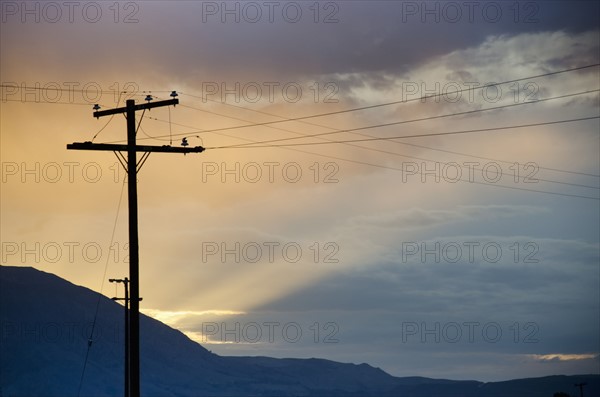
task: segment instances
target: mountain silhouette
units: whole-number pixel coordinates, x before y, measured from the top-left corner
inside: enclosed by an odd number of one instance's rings
[[[453,381],[416,377],[394,377],[367,364],[349,364],[320,359],[277,359],[265,357],[224,357],[212,353],[177,330],[142,314],[140,319],[141,367],[141,390],[143,396],[359,396],[363,397],[408,396],[446,396],[479,397],[494,396],[547,397],[560,390],[573,393],[573,383],[586,382],[586,396],[600,395],[600,375],[558,376],[514,380],[503,382]],[[73,284],[57,276],[28,267],[0,266],[0,396],[77,396],[81,380],[81,396],[123,396],[123,306],[91,290]],[[81,376],[97,303],[98,314],[83,380]]]

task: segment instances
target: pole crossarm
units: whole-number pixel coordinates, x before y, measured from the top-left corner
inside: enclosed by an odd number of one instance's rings
[[[170,100],[166,100],[154,102],[151,102],[143,104],[135,104],[133,108],[134,111],[154,108],[159,107],[179,104],[179,99],[172,99]],[[125,113],[128,111],[128,107],[120,107],[122,108],[109,109],[107,110],[97,111],[93,113],[93,116],[97,118],[109,115],[117,114],[121,113]]]
[[[129,150],[129,145],[125,144],[115,144],[93,143],[90,140],[85,142],[76,142],[71,144],[67,144],[67,149],[72,150],[92,150],[125,152]],[[135,145],[135,152],[151,152],[174,153],[200,153],[206,149],[202,146],[190,147],[174,147],[167,145],[160,146],[146,145]]]

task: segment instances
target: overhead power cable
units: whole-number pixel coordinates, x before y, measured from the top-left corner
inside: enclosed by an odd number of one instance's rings
[[[469,157],[512,164],[516,161],[510,161],[493,158],[437,148],[429,146],[413,144],[392,139],[390,141],[401,145],[417,147],[425,149],[448,153]],[[246,107],[213,100],[207,98],[207,100],[224,105],[246,110],[252,112],[282,119],[286,119],[286,117],[275,114]],[[600,178],[600,175],[576,171],[540,166],[539,169],[557,172]],[[333,127],[326,126],[319,124],[306,121],[298,121],[304,124],[337,131],[341,131]],[[208,112],[227,118],[248,122],[249,120],[239,118],[215,112]],[[279,127],[271,126],[267,127],[304,136],[304,134]],[[362,136],[370,138],[375,138],[375,136],[363,133],[351,132],[353,135]],[[373,148],[356,145],[349,145],[354,147],[361,148],[372,151],[380,151]],[[173,124],[196,130],[199,128],[180,124],[174,123]],[[181,94],[197,98],[201,98],[200,96],[183,93]],[[168,121],[150,117],[152,120],[163,122]],[[153,138],[146,134],[150,139],[163,140],[158,138]],[[327,140],[329,142],[335,142],[337,141]]]
[[[536,101],[517,103],[467,111],[461,112],[442,114],[444,115],[431,116],[420,118],[372,125],[347,129],[343,129],[321,133],[312,134],[287,138],[283,138],[261,141],[257,142],[257,144],[265,144],[306,138],[319,137],[342,133],[358,131],[377,128],[407,124],[411,123],[458,116],[483,112],[488,111],[508,108],[512,107],[532,104],[536,104],[548,101],[583,95],[600,91],[600,89],[595,89],[571,94],[567,94],[548,98],[540,99]],[[237,147],[241,147],[250,145],[254,145],[247,143],[238,145]],[[212,132],[209,130],[205,132]]]
[[[512,107],[539,103],[598,92],[600,89],[595,89],[576,93],[568,94],[527,102],[517,103],[467,111],[451,113],[440,115],[400,121],[346,129],[337,129],[328,132],[304,135],[294,137],[260,141],[253,143],[249,143],[237,145],[237,147],[249,146],[257,144],[262,144],[307,138],[324,136],[357,131],[405,124],[464,115],[484,112]],[[238,126],[201,130],[184,133],[157,136],[156,138],[166,138],[172,136],[184,136],[193,133],[212,133],[237,129],[275,124],[286,120],[282,120]],[[121,140],[104,143],[114,143],[123,142]],[[296,119],[287,119],[291,121]]]
[[[335,160],[339,160],[351,163],[398,171],[406,171],[401,168],[394,167],[371,163],[369,162],[351,159],[319,153],[281,145],[283,146],[267,146],[267,148],[272,147],[277,147],[286,150],[290,150],[316,156]],[[432,162],[438,162],[439,161],[393,152],[351,144],[347,145],[363,149],[367,149],[396,156],[421,160]],[[538,190],[513,187],[506,187],[519,190],[562,195],[566,195],[570,197],[576,197],[588,199],[598,199],[594,197],[572,194],[561,194],[553,192],[549,192]],[[534,178],[540,181],[559,184],[595,189],[600,189],[594,186],[550,180],[539,178]],[[218,134],[232,138],[252,142],[251,139],[235,136],[220,132]],[[472,183],[495,186],[501,186],[496,184],[465,180],[460,181]],[[176,125],[196,130],[196,127],[176,123]],[[474,170],[482,171],[482,168],[473,167]],[[440,162],[441,164],[450,164],[448,163]],[[518,179],[525,179],[525,176]],[[418,170],[417,174],[422,174]],[[515,162],[506,162],[512,164]]]
[[[346,113],[365,110],[416,101],[421,101],[442,96],[448,96],[472,90],[477,90],[492,86],[504,85],[530,79],[534,79],[554,75],[581,70],[594,67],[600,66],[600,63],[588,65],[552,72],[516,79],[501,82],[472,88],[467,88],[454,91],[423,96],[419,98],[406,99],[371,105],[341,110],[310,115],[291,118],[288,118],[284,120],[269,122],[267,124],[271,124],[303,120],[313,118],[328,116]],[[239,126],[235,128],[248,128],[252,126],[256,126],[267,125],[264,123],[259,123],[255,125],[243,126]]]
[[[102,277],[100,289],[96,303],[93,321],[90,333],[88,339],[87,347],[78,387],[77,396],[80,396],[90,352],[93,342],[94,332],[96,327],[100,303],[103,289],[106,278],[110,255],[109,255],[106,260]],[[124,191],[125,189],[126,181],[124,178],[122,185],[114,221],[109,247],[112,247],[114,240]]]
[[[250,148],[282,147],[299,146],[308,146],[328,144],[335,144],[356,142],[375,141],[426,137],[451,135],[502,130],[525,128],[545,125],[549,125],[598,119],[600,116],[592,116],[572,119],[552,121],[518,125],[499,127],[486,128],[445,132],[407,135],[387,137],[380,137],[335,141],[325,141],[302,143],[285,143],[272,145],[270,144],[260,145],[266,142],[255,142],[259,145],[245,144],[216,147],[206,147],[206,149],[227,149]],[[348,130],[343,130],[339,132],[345,132]]]

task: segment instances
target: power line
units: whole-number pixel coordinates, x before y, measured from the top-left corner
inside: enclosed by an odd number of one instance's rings
[[[533,189],[524,188],[513,186],[499,185],[499,184],[476,181],[475,180],[471,181],[460,178],[458,181],[493,187],[524,191],[560,196],[593,200],[600,200],[600,198],[596,197],[575,194],[555,192]],[[378,168],[391,170],[405,172],[404,168],[400,168],[382,165],[365,162],[357,160],[343,158],[341,157],[305,151],[286,147],[281,147],[284,149],[291,149],[309,154],[352,163],[376,167]],[[422,175],[422,171],[417,171],[418,174]]]
[[[283,138],[261,141],[257,141],[253,143],[241,144],[236,147],[240,147],[257,144],[262,144],[314,137],[320,137],[328,135],[385,127],[443,118],[452,117],[462,115],[471,114],[523,105],[534,104],[559,99],[592,93],[600,91],[600,89],[596,89],[570,94],[536,100],[536,101],[517,103],[493,107],[462,112],[452,113],[415,119],[373,125],[348,129],[335,129],[332,127],[325,127],[335,131],[305,135],[294,131],[284,130],[285,131],[301,135],[297,137]],[[235,129],[273,124],[280,121],[269,122],[246,125],[204,130],[197,130],[191,132],[157,136],[153,139],[173,136],[184,136],[193,133],[214,133],[223,131],[227,131]],[[117,143],[123,141],[119,140],[104,143]],[[201,110],[189,106],[185,106],[192,109]]]
[[[336,160],[347,162],[360,165],[364,165],[383,169],[387,169],[395,171],[405,171],[404,169],[395,167],[388,166],[357,160],[303,150],[292,147],[280,145],[282,146],[267,146],[270,147],[275,147],[286,150],[290,150],[316,156]],[[570,197],[596,200],[600,200],[599,198],[588,196],[573,194],[562,193],[531,189],[507,186],[489,183],[459,179],[459,181],[503,188],[555,195]],[[387,152],[382,150],[350,144],[348,145],[353,146],[403,157],[420,159],[428,161],[433,161],[435,160],[424,159],[413,156],[391,152]],[[220,132],[217,134],[246,141],[254,142],[250,139],[231,135]],[[563,182],[548,180],[542,180],[548,182],[569,185],[577,185]],[[189,126],[182,124],[174,123],[177,125],[188,128],[195,129],[195,127]],[[597,187],[582,185],[578,186],[597,189]],[[422,171],[417,171],[417,173],[422,175]],[[482,170],[477,168],[473,169]],[[153,119],[159,121],[165,121]]]
[[[115,117],[112,114],[108,121],[104,124],[104,126],[100,128],[100,130],[95,133],[91,140],[93,142],[98,135],[108,126],[113,119]],[[121,96],[123,94],[119,93],[119,95],[117,99],[117,107],[120,102]]]
[[[216,115],[227,118],[240,121],[246,122],[250,122],[249,120],[237,117],[225,115],[220,113],[205,110],[201,109],[191,106],[183,104],[180,104],[181,107],[187,108]],[[270,128],[277,130],[291,133],[299,135],[306,136],[304,134],[277,126],[266,125],[265,127]],[[215,133],[220,132],[217,130],[201,130],[196,132],[202,133],[215,132]],[[175,134],[174,136],[183,135],[187,135],[185,134]],[[224,128],[220,130],[229,130],[229,128]],[[159,120],[153,117],[154,120],[162,121],[164,120]],[[177,125],[177,122],[172,124]],[[330,127],[324,127],[327,128],[332,128]],[[311,122],[307,124],[312,124]]]
[[[231,104],[227,102],[219,101],[208,98],[205,98],[199,95],[182,92],[181,91],[180,95],[186,95],[193,98],[200,99],[215,103],[222,105],[233,107],[240,109],[246,110],[261,114],[280,118],[288,120],[286,117],[267,112],[255,109],[252,109],[244,106]],[[318,124],[308,123],[310,122],[303,122],[311,125],[319,126]],[[218,114],[224,117],[229,117],[229,116]]]
[[[469,88],[443,93],[428,95],[418,98],[407,99],[360,107],[341,110],[291,118],[279,121],[275,121],[246,126],[239,126],[234,128],[248,128],[254,126],[259,126],[278,123],[302,120],[313,118],[328,116],[352,112],[399,104],[411,102],[419,100],[423,101],[431,98],[435,98],[444,95],[448,96],[449,95],[456,94],[471,90],[478,90],[487,87],[501,85],[532,79],[554,75],[600,66],[600,64],[594,64],[573,68],[526,77],[473,88]]]
[[[504,82],[497,84],[505,84],[530,78],[534,78],[544,76],[582,69],[589,67],[597,66],[599,65],[590,65],[584,67],[569,69],[563,71],[553,72],[541,75]],[[548,98],[534,102],[529,102],[518,104],[514,104],[495,108],[499,108],[543,101],[562,98],[594,92],[595,91],[589,91],[580,93],[564,95],[559,97],[552,98]],[[201,111],[218,115],[222,117],[226,117],[238,120],[245,120],[230,116],[215,112],[208,111],[203,109],[198,109],[190,106],[184,105],[186,107]],[[240,108],[276,117],[283,118],[282,116],[275,115],[268,113],[224,103],[223,104]],[[248,125],[248,127],[269,124],[273,124],[278,122],[293,121],[300,119],[299,117],[294,119],[287,119],[275,122],[261,123]],[[596,189],[596,187],[585,185],[573,184],[562,182],[547,180],[544,181],[555,183],[559,183],[576,186],[592,188]],[[227,130],[245,127],[247,126],[238,126],[236,127],[232,127],[215,130],[202,130],[196,132],[216,132],[219,130]],[[578,174],[595,176],[592,174],[588,174],[569,171],[549,168],[541,167],[541,168],[563,172],[569,172]],[[259,147],[258,144],[265,143],[248,140],[250,143],[251,147]],[[320,154],[305,151],[301,151],[306,153],[325,157],[334,158],[333,156],[327,156]],[[494,108],[488,108],[469,112],[467,113],[472,113],[482,111],[492,110]],[[369,150],[376,150],[376,149],[355,145],[350,145],[352,146]],[[151,137],[144,132],[144,134],[150,139],[158,139],[163,136]],[[319,144],[328,143],[338,143],[336,142],[345,143],[342,141],[330,141],[326,142],[322,142]],[[387,152],[387,153],[406,157],[415,157],[413,156],[405,156],[398,153]],[[436,95],[431,95],[427,97],[421,98],[421,100],[428,98],[439,96],[440,94]],[[175,134],[180,136],[187,135],[194,132],[187,132],[189,133]],[[401,103],[420,99],[418,98],[406,101],[398,101],[397,103],[403,102]],[[232,136],[225,134],[218,134],[233,137],[231,138],[241,139],[241,138]],[[357,134],[373,138],[376,138],[366,134]],[[296,134],[302,134],[297,132],[286,130],[284,130]],[[320,127],[332,129],[332,127],[322,126]],[[455,154],[465,155],[467,154],[455,152]],[[314,123],[302,122],[308,124],[319,125]],[[347,159],[342,159],[340,160],[355,162]],[[443,117],[448,117],[451,115],[440,115]],[[434,116],[431,118],[438,118],[441,116]],[[195,127],[185,126],[187,128],[193,128]],[[444,95],[453,94],[451,93],[445,93]],[[480,156],[472,156],[474,157],[483,158]],[[195,96],[190,94],[184,94],[190,96]],[[344,132],[347,130],[342,130],[338,132]],[[455,92],[465,91],[467,90],[461,90]],[[395,143],[405,144],[401,142],[397,142]],[[429,148],[433,150],[438,150],[434,148]],[[477,87],[477,89],[484,88],[482,87]],[[311,137],[303,135],[302,137]],[[236,145],[237,147],[241,147],[241,145]],[[282,130],[280,127],[276,129]],[[366,164],[371,165],[378,166],[373,164]],[[162,121],[158,119],[153,120]],[[182,124],[172,123],[178,125]],[[507,162],[509,161],[499,160],[502,161]],[[169,138],[172,136],[170,133]],[[292,148],[286,148],[289,150]],[[361,110],[357,108],[356,110]],[[439,149],[441,151],[445,151],[440,149]]]
[[[439,136],[462,134],[478,132],[484,132],[502,130],[524,128],[537,126],[558,124],[571,122],[575,122],[595,119],[599,119],[600,115],[580,118],[527,124],[499,127],[465,130],[446,132],[419,134],[399,136],[387,137],[377,137],[351,140],[333,141],[326,141],[303,143],[297,143],[270,145],[272,144],[249,146],[253,144],[245,144],[225,146],[215,147],[208,147],[205,149],[227,149],[250,148],[282,147],[299,146],[308,146],[328,144],[334,144],[354,142],[375,141],[412,138]],[[260,141],[256,144],[261,144],[269,141]],[[338,132],[345,132],[349,130],[342,130]],[[376,126],[372,126],[369,128],[376,128]]]
[[[12,88],[32,90],[37,90],[67,92],[76,92],[81,93],[86,92],[90,92],[91,90],[78,89],[72,88],[48,87],[44,87],[38,86],[35,87],[24,85],[0,84],[0,88]],[[125,91],[109,90],[111,91],[103,90],[93,90],[94,92],[101,93],[109,93],[113,94],[117,92],[123,93],[127,93],[130,91]],[[134,95],[143,95],[141,94],[131,94]]]
[[[0,84],[0,88],[17,88],[30,90],[47,91],[67,92],[76,93],[88,93],[92,90],[77,89],[50,87],[34,87],[22,85],[14,85]],[[53,101],[49,100],[29,100],[21,98],[22,99],[2,98],[1,102],[17,102],[26,103],[49,104],[82,105],[89,106],[96,104],[96,102]],[[96,94],[119,94],[116,107],[117,106],[123,94],[127,94],[131,97],[147,95],[145,94],[152,91],[143,91],[109,90],[111,91],[103,90],[94,90],[92,91]],[[108,107],[108,105],[97,103],[104,107]],[[162,92],[161,90],[156,92]],[[33,93],[27,93],[30,95]]]
[[[106,277],[109,261],[110,254],[106,260],[99,293],[95,309],[94,317],[90,334],[88,341],[86,353],[82,370],[79,383],[78,389],[77,396],[80,396],[84,378],[90,350],[93,342],[93,336],[96,325],[99,309],[100,302],[102,297],[102,292]],[[126,184],[126,180],[124,179],[121,189],[111,236],[109,247],[112,247],[114,240],[118,220],[123,196],[124,188]]]
[[[500,162],[508,164],[514,164],[516,161],[509,161],[500,159],[481,156],[459,152],[427,146],[392,140],[392,142],[404,145],[422,148],[430,150],[437,151],[469,157],[492,161]],[[539,170],[540,169],[564,173],[568,173],[577,175],[593,177],[600,178],[600,175],[568,170],[546,167],[539,166]]]
[[[281,122],[292,121],[297,121],[303,119],[304,117],[290,118],[267,112],[238,105],[231,104],[227,102],[219,101],[193,94],[182,92],[180,94],[207,101],[241,109],[269,116],[281,118]],[[420,98],[416,98],[373,105],[343,110],[339,112],[348,112],[368,109],[374,107],[378,107],[415,101],[420,99],[423,103],[426,99],[438,97],[444,95],[448,96],[452,94],[459,93],[470,90],[471,88],[449,92],[424,96]],[[524,80],[537,78],[584,69],[592,67],[600,66],[599,63],[590,65],[537,75],[488,85],[479,87],[472,89],[482,89],[491,86],[508,84]],[[239,119],[219,113],[202,109],[192,108],[194,109],[228,118]],[[324,126],[319,124],[303,121],[302,123],[314,126],[333,129],[332,127]],[[306,117],[306,118],[319,117],[324,115],[337,114],[338,112],[324,113]],[[193,108],[183,104],[182,106]]]
[[[392,142],[403,145],[416,147],[464,156],[487,160],[501,162],[513,165],[514,161],[510,161],[476,155],[453,151],[436,148],[429,146],[413,144],[394,140],[391,140]],[[209,101],[224,105],[246,110],[252,112],[279,118],[286,119],[286,117],[275,114],[254,109],[242,106],[230,104],[226,102],[216,101],[208,98],[204,98]],[[550,171],[600,178],[600,175],[581,172],[548,167],[540,167],[538,168]],[[300,123],[337,131],[341,131],[335,128],[305,121],[300,121]],[[249,122],[248,120],[238,118],[214,112],[207,111],[207,112],[228,118]],[[278,127],[270,127],[280,130],[300,135],[304,134]],[[369,137],[373,137],[372,135],[354,132],[355,135]],[[376,149],[355,145],[350,145],[350,146],[378,151]],[[180,94],[200,99],[200,96],[184,93]],[[173,123],[176,125],[180,125],[187,128],[196,129],[198,128],[194,127]],[[166,121],[155,118],[150,118],[157,121],[167,122]]]
[[[538,126],[580,121],[600,118],[600,116],[593,117],[537,123],[531,124],[510,126],[490,128],[439,133],[423,134],[408,136],[380,137],[338,141],[317,142],[305,143],[300,143],[273,145],[241,146],[211,147],[205,149],[250,148],[272,148],[298,146],[308,146],[328,144],[353,143],[357,142],[376,141],[419,137],[457,134],[501,130],[523,128]],[[600,187],[587,185],[536,178],[537,180],[552,183],[594,189],[600,189]],[[403,155],[398,153],[369,148],[376,151],[394,155],[428,161],[435,161],[408,155]],[[358,145],[351,145],[355,147],[366,148]],[[447,165],[447,162],[439,162]],[[480,170],[474,167],[473,169]]]
[[[502,109],[523,105],[536,104],[548,101],[587,94],[600,91],[600,89],[592,90],[546,98],[535,101],[504,105],[493,107],[460,112],[443,114],[444,115],[430,116],[421,118],[385,123],[361,127],[337,130],[328,132],[305,135],[297,137],[281,138],[270,140],[256,142],[262,144],[300,139],[304,138],[319,137],[336,134],[384,127],[393,126],[437,119],[484,112],[487,111]],[[253,144],[241,144],[236,147],[242,147]],[[205,132],[212,132],[211,129]]]
[[[370,139],[339,141],[333,141],[319,142],[314,144],[325,144],[338,143],[371,151],[409,158],[433,162],[438,162],[437,160],[433,160],[420,157],[403,154],[353,144],[350,142],[356,142],[387,139],[397,143],[403,143],[398,141],[393,141],[399,137],[391,137],[381,138],[375,137],[365,134],[356,134],[366,136],[372,139]],[[552,183],[594,189],[600,189],[599,187],[582,184],[558,181],[540,178],[536,178],[537,180]],[[261,147],[283,147],[283,145],[266,145],[262,146],[239,146],[244,148]],[[188,126],[183,124],[175,123],[174,124],[187,128],[196,129],[196,127]],[[146,136],[151,139],[162,140],[166,139],[156,138],[151,136],[144,131],[143,131]],[[218,133],[219,135],[223,135],[234,138],[241,139],[241,138],[222,133]],[[514,161],[497,160],[509,164],[514,164]],[[166,121],[151,117],[149,118],[156,121],[167,122]],[[238,146],[233,145],[224,148],[237,148]],[[256,142],[248,139],[242,139],[249,142]],[[485,159],[494,161],[496,159],[484,158]],[[475,170],[481,170],[481,169],[474,167]],[[564,172],[572,172],[570,171],[560,170]],[[314,153],[312,152],[303,151],[306,153]],[[289,147],[294,145],[285,145]],[[448,163],[440,162],[444,164],[450,164]],[[543,167],[537,167],[539,168],[546,169]],[[311,145],[309,144],[301,144],[304,145]],[[483,158],[479,156],[474,157]],[[527,177],[523,177],[524,180]],[[297,132],[289,131],[295,133]]]
[[[513,186],[499,185],[499,184],[483,182],[472,180],[467,180],[460,178],[456,180],[458,181],[493,187],[524,191],[545,194],[567,197],[595,200],[600,200],[600,198],[596,197],[574,194],[548,191],[524,188]],[[294,149],[295,150],[309,154],[352,163],[376,167],[378,168],[404,172],[406,171],[402,168],[394,167],[376,164],[334,156]],[[418,174],[422,175],[422,171],[417,171]],[[281,147],[284,149],[293,149],[286,147]]]
[[[431,98],[435,98],[444,95],[448,95],[457,94],[465,91],[482,89],[491,86],[508,84],[525,80],[532,79],[576,71],[599,66],[600,64],[593,64],[552,72],[516,79],[501,82],[483,86],[458,90],[450,92],[428,95],[422,97],[402,100],[354,108],[342,110],[292,118],[286,118],[283,120],[225,128],[232,129],[246,128],[286,122],[297,121],[326,116],[370,109],[415,101],[419,100],[424,101]],[[7,88],[19,88],[38,90],[49,90],[79,92],[86,92],[88,90],[50,87],[36,87],[1,84],[0,87]],[[3,101],[7,101],[27,103],[71,104],[78,105],[89,105],[92,103],[70,102],[53,102],[31,101],[5,98]],[[133,96],[142,96],[146,93],[155,92],[169,92],[161,90],[155,91],[147,90],[143,90],[138,93],[126,91],[121,91],[121,93],[129,93]],[[225,117],[230,117],[218,113],[200,109],[195,109],[202,111],[216,114]],[[100,90],[99,93],[115,93],[115,91]],[[203,132],[214,132],[218,130],[207,130]],[[226,103],[219,102],[226,105],[240,107]],[[254,110],[258,113],[270,114],[268,113]],[[199,97],[191,94],[185,94],[194,97]]]
[[[148,134],[140,124],[139,129],[146,137],[150,139],[154,139],[160,141],[170,141],[170,139],[156,138]],[[148,119],[152,119],[155,120],[155,119],[149,116],[147,116]],[[140,139],[142,139],[141,137]]]
[[[409,155],[402,154],[379,149],[372,149],[374,151],[391,155],[402,157],[411,158],[424,161],[437,163],[445,165],[459,165],[462,170],[462,166],[454,162],[446,162],[437,160],[433,160],[425,158]],[[587,188],[591,189],[600,190],[600,187],[574,183],[558,181],[535,177],[534,180],[545,182],[564,185],[570,186]],[[527,180],[530,176],[519,176],[516,169],[515,173],[511,175],[516,179],[523,179],[523,181]],[[479,171],[484,172],[490,172],[482,168],[474,167],[468,167],[468,168]],[[366,148],[359,145],[349,144],[347,145],[359,148]],[[495,171],[497,176],[500,172]],[[515,163],[506,162],[514,165]],[[539,169],[543,167],[535,167]]]
[[[419,98],[415,98],[353,108],[336,111],[291,118],[272,123],[295,121],[333,115],[370,109],[415,101],[419,100],[422,101],[444,95],[446,96],[460,93],[471,90],[477,90],[492,86],[508,84],[525,80],[538,78],[576,71],[594,67],[600,66],[600,63],[572,68],[516,79],[501,82],[472,88],[467,88],[450,92],[428,95]],[[79,92],[89,92],[87,90],[71,88],[49,87],[35,87],[19,85],[4,84],[0,84],[0,88],[16,88],[36,90],[45,90]],[[147,93],[158,92],[168,92],[170,91],[160,90],[155,91],[149,90],[143,90],[131,92],[124,90],[119,92],[124,94],[128,93],[134,96],[142,96]],[[88,105],[91,103],[55,102],[46,102],[34,101],[34,103],[52,103],[69,104]],[[115,90],[108,91],[106,90],[96,90],[94,92],[115,94]],[[3,99],[3,101],[30,102],[26,101],[10,99]],[[248,128],[240,126],[236,128]],[[185,95],[195,96],[190,94]],[[226,104],[231,106],[235,105]]]
[[[514,162],[487,157],[453,151],[436,148],[428,146],[406,143],[408,142],[400,142],[390,139],[391,141],[399,144],[413,146],[443,152],[461,155],[470,157],[507,163],[514,163]],[[215,101],[207,98],[207,100],[221,104],[275,117],[283,118],[283,121],[292,121],[298,119],[288,119],[283,116],[241,106],[230,104],[225,102]],[[29,103],[39,103],[84,105],[88,106],[92,103],[70,102],[54,102],[32,101],[13,99],[6,98],[5,101]],[[592,174],[581,172],[540,166],[539,168],[551,171],[561,172],[594,177],[600,177],[600,175]],[[220,116],[243,121],[249,121],[247,120],[210,111],[196,108],[185,105],[181,106],[205,112]],[[347,132],[342,130],[338,130],[332,127],[317,124],[304,121],[300,121],[301,123],[335,130],[339,132]],[[58,89],[49,87],[45,88],[39,87],[23,87],[29,89],[42,89],[68,91],[70,89]],[[142,90],[139,94],[131,93],[132,96],[142,96],[147,92],[164,92],[162,91],[156,91]],[[106,128],[112,119],[112,118],[95,134],[93,139]],[[296,134],[300,134],[300,133],[279,127],[270,127],[280,130]],[[170,140],[168,139],[160,139],[160,137],[153,137],[149,135],[142,129],[142,131],[149,139],[164,140]],[[357,145],[350,145],[352,146],[365,149],[379,151],[376,149],[370,148]],[[191,97],[200,98],[199,96],[182,92],[182,95],[186,95]],[[187,128],[197,129],[198,128],[175,123],[171,124],[184,126]],[[578,68],[553,73],[563,73],[567,71],[578,70]],[[217,132],[213,130],[202,130],[199,132]],[[356,133],[358,135],[372,137],[372,135]],[[121,94],[129,93],[129,91],[120,91],[119,100]],[[2,87],[17,87],[10,85],[0,85]],[[158,121],[164,121],[156,118],[150,117],[148,118]],[[82,92],[85,90],[74,90],[69,91],[77,92]],[[559,183],[565,183],[555,181],[547,180],[548,182]],[[482,109],[477,111],[493,110],[493,108],[488,109]],[[413,156],[400,155],[406,157],[417,158]],[[261,142],[253,141],[250,145]],[[114,93],[114,91],[100,91],[104,92]],[[190,134],[188,133],[184,134],[176,134],[174,136]],[[337,143],[337,141],[328,141],[326,142]],[[552,98],[547,98],[543,100],[554,99]],[[590,65],[588,67],[597,66],[595,65]],[[310,154],[313,152],[304,152]],[[429,162],[434,160],[425,160]],[[251,124],[255,126],[259,124]],[[344,141],[339,142],[344,144]],[[586,187],[586,185],[582,185],[581,186]],[[504,83],[497,83],[500,84],[506,84]],[[386,153],[395,154],[390,152]],[[231,129],[231,127],[226,129]]]
[[[417,159],[427,161],[436,161],[433,160],[392,152],[356,145],[350,145],[350,146],[388,154],[398,156]],[[588,185],[566,182],[552,180],[540,178],[535,178],[539,181],[572,186],[594,189],[600,189],[597,187]],[[381,140],[382,138],[371,137],[371,139],[354,140],[344,141],[330,141],[315,143],[316,144],[338,143],[349,144],[349,142],[357,142],[375,140]],[[232,147],[281,147],[284,145],[254,146],[238,146],[234,145]],[[196,129],[195,127],[184,125],[185,124],[173,123],[187,128]],[[148,138],[162,140],[162,139],[150,136],[144,130],[144,133]],[[157,121],[168,122],[156,118],[150,118]],[[240,139],[240,138],[221,133],[220,135],[225,135],[231,137]],[[396,139],[399,137],[388,137],[388,140]],[[315,154],[312,152],[302,151],[309,154]],[[369,163],[359,162],[368,165],[374,165]],[[507,163],[515,163],[502,160],[501,161]],[[247,141],[254,142],[254,141],[246,139],[242,139]],[[481,169],[474,167],[476,171]],[[448,163],[440,162],[447,165]],[[185,134],[189,136],[189,133]],[[291,146],[290,144],[285,146]],[[524,180],[527,177],[523,177]],[[295,133],[297,132],[289,131]]]
[[[4,101],[15,102],[27,103],[46,104],[54,104],[75,105],[81,105],[90,106],[93,104],[89,103],[82,102],[78,102],[50,101],[32,101],[19,99],[15,99],[3,98],[0,102],[6,102]]]
[[[93,92],[99,94],[114,94],[119,93],[119,95],[125,94],[129,94],[130,97],[137,96],[143,96],[154,91],[148,90],[137,90],[133,91],[123,90],[81,89],[71,88],[49,87],[44,87],[38,86],[34,87],[26,85],[22,85],[0,84],[0,88],[14,88],[26,90],[49,91],[63,92],[80,93],[86,93]],[[163,91],[159,90],[154,92],[172,92],[170,91]],[[10,100],[9,98],[4,100]]]

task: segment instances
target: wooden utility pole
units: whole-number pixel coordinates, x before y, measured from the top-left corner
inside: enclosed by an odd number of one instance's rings
[[[135,112],[139,110],[148,110],[153,108],[179,104],[178,98],[136,105],[133,99],[127,100],[125,107],[99,111],[99,106],[95,106],[93,116],[97,118],[117,114],[125,113],[127,121],[127,144],[107,144],[88,142],[68,144],[66,149],[75,150],[90,150],[113,151],[127,172],[128,182],[129,226],[129,248],[130,314],[129,325],[130,393],[131,397],[140,397],[140,391],[139,310],[139,255],[138,232],[137,191],[137,179],[138,165],[136,157],[136,152],[143,152],[139,166],[141,167],[151,152],[176,153],[199,153],[205,150],[202,146],[192,147],[150,146],[136,146],[136,123]],[[124,162],[124,158],[121,152],[127,151],[126,168]],[[170,95],[174,97],[178,95],[174,92]],[[150,101],[152,99],[149,95],[146,99]]]
[[[123,300],[124,302],[124,313],[125,311],[124,320],[124,397],[130,397],[130,371],[129,348],[129,334],[130,336],[129,327],[130,322],[129,309],[129,287],[128,289],[129,280],[126,276],[124,279],[109,279],[109,282],[124,283],[124,291],[125,293],[124,298],[113,297],[112,300],[116,301]],[[140,297],[140,302],[142,299]]]
[[[579,384],[574,384],[574,386],[579,388],[580,393],[580,397],[583,397],[583,386],[587,385],[587,383],[577,383]]]

